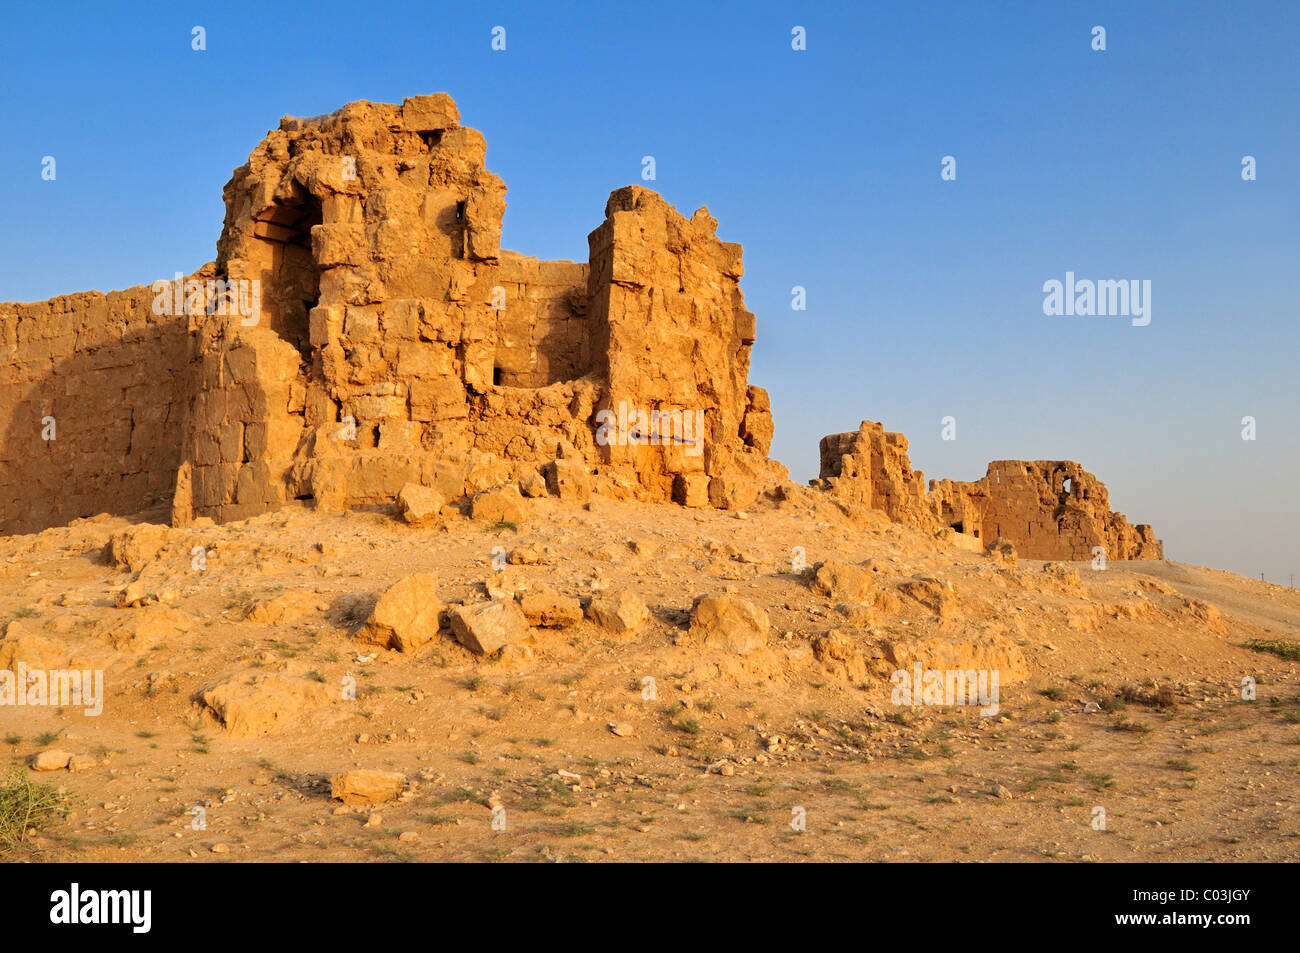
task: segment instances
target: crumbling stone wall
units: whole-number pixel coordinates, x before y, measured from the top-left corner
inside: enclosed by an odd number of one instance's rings
[[[404,482],[435,482],[455,498],[493,479],[525,483],[561,458],[600,477],[607,491],[692,505],[743,506],[785,471],[766,459],[772,429],[765,394],[746,383],[755,322],[739,295],[740,247],[716,240],[716,222],[702,209],[689,223],[651,191],[631,187],[613,193],[602,225],[591,235],[592,264],[538,261],[499,248],[505,185],[486,168],[482,134],[460,125],[455,103],[441,93],[395,105],[356,103],[311,121],[285,118],[225,187],[227,214],[215,270],[227,281],[260,280],[264,318],[255,326],[208,318],[191,327],[192,403],[173,518],[241,518],[301,497],[329,507],[391,500]],[[598,444],[594,415],[621,402],[642,410],[703,411],[708,425],[701,450],[620,440]]]
[[[7,308],[1,340],[19,356],[0,378],[21,444],[49,406],[72,421],[100,409],[96,430],[61,430],[59,442],[6,453],[4,527],[30,529],[104,509],[139,509],[171,493],[174,522],[241,519],[302,498],[326,508],[391,501],[406,482],[437,486],[451,500],[511,481],[536,492],[544,475],[556,493],[584,495],[594,488],[612,495],[724,507],[745,506],[786,472],[766,457],[773,430],[767,394],[746,381],[755,320],[742,304],[740,246],[719,241],[706,209],[687,220],[647,189],[617,190],[591,239],[592,263],[538,261],[500,248],[506,185],[486,168],[484,137],[462,125],[453,100],[441,93],[392,104],[352,103],[325,117],[282,119],[223,189],[226,211],[216,261],[202,272],[210,286],[165,322],[152,313],[145,288],[120,293],[107,308],[95,294]],[[704,421],[692,444],[657,440],[659,413]],[[601,428],[601,412],[624,406],[632,411],[631,428]],[[63,358],[94,374],[86,378],[51,367]],[[640,428],[638,413],[654,415],[649,429]]]
[[[693,506],[741,507],[753,500],[763,485],[785,477],[784,470],[767,459],[773,431],[767,392],[747,384],[751,347],[755,339],[755,316],[744,308],[738,282],[743,273],[740,245],[716,239],[717,221],[702,207],[688,221],[651,190],[631,185],[613,192],[606,206],[606,221],[589,236],[591,271],[588,291],[602,356],[598,369],[607,386],[597,408],[620,418],[620,404],[628,417],[637,410],[656,420],[686,421],[680,432],[650,434],[650,442],[622,440],[601,446],[601,461],[630,469],[653,496]],[[700,420],[703,413],[703,435],[684,432]]]
[[[244,519],[301,498],[325,508],[392,501],[406,482],[436,487],[451,500],[505,484],[580,499],[593,489],[614,496],[725,508],[743,507],[786,478],[785,468],[767,457],[774,429],[768,394],[747,382],[756,318],[743,306],[741,246],[719,240],[707,208],[686,219],[651,190],[631,185],[611,193],[603,222],[589,234],[589,263],[539,261],[500,248],[506,185],[486,168],[483,135],[461,125],[454,101],[442,93],[392,104],[352,103],[325,117],[281,120],[224,187],[226,213],[216,261],[196,273],[206,284],[187,306],[157,311],[152,287],[0,308],[0,406],[8,415],[0,477],[0,531],[33,529],[96,512],[135,512],[171,495],[173,521]],[[981,482],[931,484],[909,466],[906,438],[865,421],[857,432],[823,439],[819,485],[838,498],[930,531],[1008,537],[1029,558],[1088,558],[1097,544],[1112,558],[1158,558],[1162,550],[1150,531],[1110,512],[1105,488],[1074,463],[1000,461]],[[41,440],[44,417],[56,418],[57,439]]]
[[[1010,539],[1021,557],[1048,560],[1092,560],[1094,547],[1104,547],[1106,559],[1163,559],[1163,547],[1149,524],[1130,525],[1123,514],[1111,512],[1107,488],[1097,478],[1072,461],[993,461],[981,481],[931,480],[927,489],[923,472],[911,469],[906,438],[896,433],[886,433],[880,423],[864,421],[858,432],[828,435],[820,443],[821,467],[817,484],[839,499],[885,512],[890,518],[928,531],[945,532],[950,530],[986,547],[999,537]]]
[[[133,513],[171,499],[180,454],[179,431],[185,402],[182,375],[186,344],[184,317],[153,314],[154,291],[146,286],[108,293],[84,292],[30,304],[0,303],[0,533],[27,532],[102,512]]]
[[[906,437],[900,433],[886,432],[880,422],[863,421],[858,432],[828,435],[819,442],[821,485],[839,499],[882,511],[895,521],[907,523],[928,530],[939,530],[939,525],[927,500],[924,473],[911,468]]]
[[[942,524],[990,542],[999,536],[1012,540],[1019,554],[1029,559],[1092,560],[1094,547],[1103,547],[1107,559],[1163,559],[1163,547],[1149,524],[1130,525],[1123,514],[1111,512],[1107,488],[1095,476],[1073,461],[1033,461],[1001,460],[990,463],[985,477],[973,482],[930,481],[930,499]]]

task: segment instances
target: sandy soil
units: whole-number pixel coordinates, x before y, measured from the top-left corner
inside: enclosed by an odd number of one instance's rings
[[[826,501],[759,504],[743,515],[598,500],[586,506],[539,499],[517,529],[452,516],[431,527],[408,527],[387,510],[322,516],[299,506],[242,523],[171,530],[144,572],[171,585],[162,604],[117,608],[118,595],[136,574],[116,569],[104,551],[111,533],[163,514],[103,518],[0,541],[0,653],[33,636],[105,671],[106,698],[101,716],[51,707],[0,707],[0,756],[18,766],[51,747],[76,755],[72,769],[32,775],[75,794],[75,811],[4,857],[10,861],[451,860],[1292,860],[1300,858],[1300,680],[1295,662],[1242,647],[1250,639],[1300,640],[1300,592],[1174,561],[1070,565],[1065,572],[1023,559],[1013,568],[883,520],[851,521]],[[651,621],[632,636],[614,636],[587,619],[567,629],[535,629],[527,650],[502,659],[472,657],[447,631],[411,655],[352,642],[376,595],[411,572],[435,573],[441,602],[484,601],[496,547],[534,552],[540,562],[507,567],[513,591],[544,583],[584,600],[601,591],[632,588],[651,607]],[[851,641],[994,638],[1021,650],[1029,677],[1001,688],[1000,713],[987,718],[971,707],[896,706],[879,671],[860,678],[812,650],[819,636],[838,626]],[[277,722],[267,733],[232,733],[200,699],[205,687],[270,672],[330,687],[331,702],[304,707],[267,697]],[[767,610],[772,622],[767,647],[743,657],[706,648],[688,630],[694,597],[728,591]],[[797,546],[808,561],[872,562],[879,600],[851,621],[790,566]],[[403,772],[409,785],[398,801],[349,807],[331,798],[329,778],[351,767]],[[953,600],[942,615],[898,590],[917,573],[952,583]],[[360,686],[355,701],[332,696],[348,675]],[[1244,677],[1257,680],[1257,699],[1242,699]]]

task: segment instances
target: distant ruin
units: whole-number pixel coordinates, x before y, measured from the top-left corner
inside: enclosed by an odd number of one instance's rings
[[[500,248],[506,185],[486,168],[484,137],[462,125],[451,97],[436,93],[394,105],[357,102],[315,119],[284,118],[224,188],[226,214],[215,260],[194,272],[111,294],[85,292],[31,304],[0,304],[0,533],[28,532],[101,512],[132,513],[170,502],[173,524],[244,519],[301,499],[327,510],[392,502],[408,482],[437,488],[448,501],[512,483],[528,494],[583,499],[589,494],[729,509],[745,507],[786,480],[787,470],[768,456],[774,428],[767,392],[747,382],[756,324],[740,293],[741,247],[716,238],[717,223],[703,207],[687,220],[651,190],[629,185],[610,194],[603,222],[588,236],[589,262],[541,261]],[[924,529],[983,539],[1010,537],[1027,557],[1080,560],[1101,544],[1113,558],[1160,558],[1160,542],[1109,510],[1105,487],[1075,464],[1000,462],[983,481],[931,485],[907,463],[905,438],[865,424],[861,431],[823,439],[820,484],[833,494]]]
[[[1010,539],[1021,557],[1046,560],[1093,560],[1099,546],[1105,559],[1163,559],[1163,547],[1150,525],[1130,525],[1123,514],[1111,512],[1107,488],[1097,478],[1072,461],[1034,461],[1003,460],[990,463],[985,477],[973,482],[931,480],[927,488],[923,473],[911,469],[904,435],[884,432],[883,425],[865,420],[857,433],[833,434],[822,439],[820,485],[838,498],[885,512],[890,518],[929,531],[953,534],[972,548],[985,548],[998,538]]]

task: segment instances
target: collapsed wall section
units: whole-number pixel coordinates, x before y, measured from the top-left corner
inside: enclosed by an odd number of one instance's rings
[[[932,532],[956,532],[956,540],[987,548],[997,537],[1009,539],[1024,558],[1049,560],[1091,560],[1100,546],[1107,559],[1163,559],[1163,547],[1149,524],[1130,525],[1122,513],[1111,512],[1108,491],[1102,482],[1073,461],[993,461],[983,479],[971,482],[931,480],[927,489],[923,472],[911,469],[906,438],[896,433],[886,433],[880,423],[864,421],[858,432],[828,435],[820,443],[821,467],[818,484],[836,498],[885,512],[890,518]]]
[[[740,245],[716,239],[717,221],[702,207],[688,221],[654,192],[636,185],[616,190],[607,202],[605,223],[591,233],[589,295],[599,372],[606,386],[597,409],[614,425],[600,448],[601,461],[630,472],[654,499],[671,499],[688,506],[742,507],[753,501],[761,489],[786,477],[785,469],[767,458],[773,431],[767,392],[747,384],[750,350],[755,338],[755,316],[744,307],[738,281],[743,274]]]
[[[942,524],[990,542],[999,536],[1012,540],[1021,556],[1037,559],[1092,560],[1099,546],[1107,559],[1163,559],[1163,547],[1149,524],[1130,525],[1123,514],[1111,511],[1107,487],[1074,461],[1035,461],[1001,460],[990,463],[985,477],[973,482],[930,481],[930,500]]]
[[[820,441],[820,483],[833,496],[846,502],[882,511],[892,519],[928,530],[938,530],[939,525],[926,498],[924,473],[911,468],[906,437],[902,433],[886,432],[880,422],[863,421],[858,432],[828,435]]]

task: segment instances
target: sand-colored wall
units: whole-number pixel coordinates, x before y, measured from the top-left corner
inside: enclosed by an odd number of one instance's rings
[[[27,532],[102,512],[133,513],[170,499],[180,456],[180,434],[187,323],[183,316],[153,314],[154,292],[146,286],[108,293],[84,292],[30,304],[0,303],[0,533]]]

